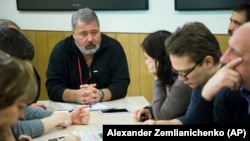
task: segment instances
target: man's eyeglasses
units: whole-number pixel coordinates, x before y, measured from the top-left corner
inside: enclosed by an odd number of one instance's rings
[[[186,72],[186,74],[179,73],[179,72],[173,69],[172,70],[173,72],[182,77],[186,79],[187,79],[187,77],[197,66],[197,65],[201,63],[203,59],[202,59],[198,61],[191,69]]]

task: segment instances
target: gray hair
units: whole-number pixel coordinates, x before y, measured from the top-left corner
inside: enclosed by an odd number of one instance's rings
[[[92,9],[88,8],[83,8],[85,9],[80,9],[72,15],[71,23],[72,25],[72,29],[73,31],[76,27],[76,24],[79,19],[80,21],[85,23],[88,24],[93,21],[96,21],[98,24],[99,27],[99,22],[98,18],[96,14]]]
[[[21,30],[21,28],[14,22],[10,20],[6,19],[0,19],[0,25],[3,25],[9,27],[16,28],[17,30]]]

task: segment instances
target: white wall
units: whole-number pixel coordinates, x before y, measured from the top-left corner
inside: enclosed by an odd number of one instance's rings
[[[215,34],[227,34],[227,29],[231,12],[230,10],[216,11],[175,11],[174,6],[174,0],[149,0],[149,10],[141,11],[96,11],[100,21],[101,25],[101,31],[106,32],[113,32],[148,33],[160,29],[165,29],[170,31],[174,31],[177,27],[182,25],[186,22],[191,21],[198,21],[202,22]],[[71,31],[71,23],[70,25],[71,16],[74,11],[54,11],[50,12],[38,11],[17,11],[16,0],[0,0],[0,18],[4,18],[12,20],[18,24],[22,29],[29,30],[36,30]]]

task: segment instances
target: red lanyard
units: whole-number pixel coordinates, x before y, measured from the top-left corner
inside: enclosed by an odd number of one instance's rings
[[[89,80],[91,79],[91,72],[89,69],[89,77],[87,78],[88,79],[83,82],[82,79],[82,71],[80,62],[80,58],[78,55],[78,68],[80,79],[80,84],[84,84]]]

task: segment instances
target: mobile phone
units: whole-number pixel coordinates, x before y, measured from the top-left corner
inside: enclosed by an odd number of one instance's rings
[[[123,112],[121,113],[125,112],[129,112],[129,110],[125,108],[115,109],[117,108],[113,108],[111,109],[103,109],[98,111],[101,113],[118,113]]]

